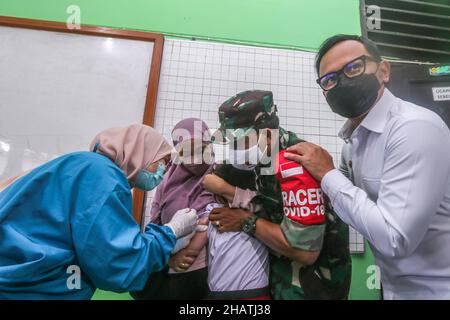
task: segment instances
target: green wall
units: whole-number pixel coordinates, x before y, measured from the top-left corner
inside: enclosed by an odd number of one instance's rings
[[[0,15],[61,21],[67,21],[66,8],[70,5],[80,5],[83,24],[87,24],[153,31],[168,34],[189,36],[227,41],[237,41],[261,45],[295,47],[314,51],[325,38],[337,32],[360,33],[358,9],[359,0],[30,0],[0,0]]]
[[[66,22],[68,15],[65,9],[70,5],[78,5],[81,9],[81,22],[85,24],[159,32],[172,36],[183,37],[275,47],[281,47],[316,51],[322,41],[333,34],[340,33],[360,34],[359,0],[153,0],[0,0],[0,15]],[[379,295],[378,291],[366,289],[366,267],[374,263],[370,251],[362,255],[353,255],[353,270],[351,299],[377,299]],[[98,290],[95,299],[115,299],[128,298],[128,295],[115,295]]]

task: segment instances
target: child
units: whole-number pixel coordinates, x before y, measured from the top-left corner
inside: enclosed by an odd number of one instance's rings
[[[311,245],[314,250],[321,247],[326,225],[326,202],[319,183],[300,165],[284,158],[285,149],[278,154],[275,163],[276,180],[279,184],[283,201],[282,208],[285,218],[281,224],[289,243],[295,247],[299,246],[303,247]],[[223,196],[230,203],[230,207],[239,207],[254,212],[259,212],[261,208],[251,203],[252,198],[256,196],[257,192],[253,189],[243,190],[237,187],[234,187],[218,177],[210,176],[206,176],[206,184],[214,187],[205,187],[211,192]],[[243,253],[241,256],[236,255],[235,260],[236,265],[244,271],[246,260]],[[229,174],[229,177],[234,178],[236,184],[243,180],[241,173]],[[299,271],[303,266],[297,265]],[[214,257],[210,257],[210,264]],[[216,229],[210,226],[211,231]],[[210,246],[213,244],[210,238]],[[272,252],[276,256],[280,256],[274,252]],[[298,238],[299,234],[304,236]],[[235,268],[231,265],[230,269]]]
[[[209,247],[209,254],[208,258],[209,266],[208,275],[209,299],[270,299],[268,274],[269,266],[268,250],[264,244],[243,232],[234,232],[220,233],[211,223],[208,229]],[[222,204],[215,207],[226,206],[245,209],[257,214],[262,212],[260,207],[251,203],[252,198],[256,195],[255,184],[255,175],[254,171],[239,170],[231,165],[220,165],[215,170],[214,174],[205,176],[204,188],[216,195],[216,201]]]

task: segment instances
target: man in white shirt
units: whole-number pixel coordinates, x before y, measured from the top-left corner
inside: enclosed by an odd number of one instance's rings
[[[285,156],[303,165],[316,179],[320,180],[323,191],[328,195],[335,210],[342,220],[361,233],[369,242],[381,272],[381,280],[385,299],[450,299],[450,131],[440,117],[431,111],[395,97],[385,86],[389,82],[390,64],[382,59],[375,44],[364,37],[340,35],[328,39],[322,46],[317,57],[318,82],[332,110],[348,119],[338,136],[345,140],[349,155],[348,164],[351,169],[353,183],[342,173],[334,167],[332,158],[326,150],[309,143],[302,143],[290,148],[291,154]]]

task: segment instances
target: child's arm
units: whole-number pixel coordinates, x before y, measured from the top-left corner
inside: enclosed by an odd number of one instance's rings
[[[190,242],[188,246],[177,253],[171,257],[168,264],[171,268],[177,272],[184,272],[191,267],[194,262],[197,258],[203,248],[207,245],[208,241],[207,231],[203,231],[201,232],[197,232]],[[204,218],[199,221],[199,225],[208,225],[208,218]]]
[[[196,232],[195,236],[192,238],[187,248],[193,252],[197,252],[197,254],[206,246],[208,242],[207,231],[203,231],[201,232]],[[203,225],[207,226],[209,222],[208,218],[204,218],[200,220],[199,221],[198,225]]]
[[[206,190],[214,194],[224,197],[228,201],[230,208],[238,208],[245,209],[252,212],[256,212],[260,210],[260,206],[252,204],[251,201],[257,194],[257,191],[252,191],[248,189],[243,189],[231,185],[221,178],[213,174],[205,176],[204,182],[204,186]]]
[[[192,251],[193,252],[197,253],[197,256],[200,252],[202,248],[203,249],[207,243],[208,241],[207,232],[205,231],[203,232],[197,232],[195,236],[191,239],[191,241],[187,247],[187,249]]]
[[[224,197],[228,202],[232,202],[233,200],[235,195],[236,187],[233,186],[229,184],[224,180],[218,176],[213,174],[209,174],[205,176],[203,183],[205,189],[210,192],[216,195],[218,195]]]

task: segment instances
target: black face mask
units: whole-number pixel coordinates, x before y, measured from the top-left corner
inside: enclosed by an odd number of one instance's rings
[[[346,118],[356,118],[366,113],[374,104],[378,96],[378,92],[381,86],[375,74],[364,74],[356,78],[352,79],[342,76],[338,85],[338,86],[329,91],[326,99],[332,110],[336,113]]]

